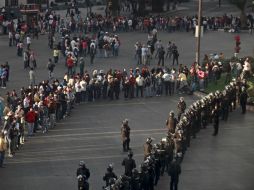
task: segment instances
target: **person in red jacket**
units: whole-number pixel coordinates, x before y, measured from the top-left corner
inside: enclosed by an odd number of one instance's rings
[[[71,55],[69,55],[66,61],[68,70],[68,74],[69,76],[73,74],[72,67],[73,69],[74,64],[74,60]]]
[[[25,118],[28,130],[28,136],[33,136],[34,129],[34,125],[36,117],[36,114],[34,110],[32,109],[34,108],[30,108],[30,109],[25,116]]]

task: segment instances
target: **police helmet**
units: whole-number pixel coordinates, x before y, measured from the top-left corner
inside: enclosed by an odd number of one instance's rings
[[[169,113],[169,116],[173,117],[174,115],[174,111],[171,110]]]
[[[109,171],[113,171],[113,164],[111,164],[113,163],[109,164],[107,170]]]
[[[79,164],[79,166],[83,166],[81,167],[85,166],[85,162],[84,161],[80,161]]]
[[[154,140],[150,137],[148,137],[146,141],[148,143],[150,143]]]
[[[128,124],[128,119],[124,119],[123,122],[123,124]]]

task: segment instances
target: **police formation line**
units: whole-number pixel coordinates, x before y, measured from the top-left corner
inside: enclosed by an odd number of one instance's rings
[[[114,173],[112,164],[109,165],[103,179],[106,182],[104,190],[153,190],[160,178],[166,171],[171,178],[170,185],[170,190],[177,190],[178,183],[181,172],[181,167],[180,165],[184,157],[186,151],[190,146],[191,138],[195,139],[198,132],[202,129],[205,129],[211,122],[214,128],[213,136],[218,135],[220,119],[227,121],[229,112],[231,112],[236,109],[237,102],[239,103],[242,109],[242,114],[245,114],[247,100],[246,83],[236,83],[234,79],[223,91],[216,91],[215,93],[211,93],[196,101],[187,109],[183,97],[181,97],[177,107],[177,117],[172,110],[166,122],[166,126],[168,130],[167,136],[162,138],[160,142],[153,145],[153,137],[148,137],[144,145],[144,160],[140,167],[140,171],[136,167],[136,163],[133,157],[133,153],[130,147],[130,129],[127,118],[122,122],[121,133],[123,149],[124,152],[128,152],[128,157],[121,162],[125,169],[124,174],[119,177]],[[79,190],[88,190],[89,186],[88,179],[90,175],[89,168],[88,170],[82,160],[77,171],[77,175],[79,182],[78,186]]]

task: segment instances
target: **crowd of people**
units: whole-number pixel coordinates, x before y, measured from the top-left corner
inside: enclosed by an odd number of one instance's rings
[[[217,82],[222,72],[222,66],[217,58],[205,56],[203,66],[194,62],[190,68],[178,63],[179,53],[175,44],[170,41],[165,49],[161,41],[157,39],[157,30],[166,30],[170,31],[183,30],[189,31],[195,24],[195,18],[163,18],[159,17],[149,18],[129,18],[125,17],[115,18],[108,18],[93,14],[84,21],[78,16],[78,23],[72,15],[70,22],[66,22],[52,12],[48,12],[45,16],[40,19],[41,23],[36,23],[29,29],[22,22],[16,26],[12,23],[8,24],[9,34],[9,46],[17,45],[17,56],[23,56],[24,68],[29,68],[30,86],[21,88],[19,93],[14,90],[7,93],[5,98],[6,102],[0,101],[0,119],[2,126],[0,140],[0,167],[2,167],[6,150],[9,157],[13,157],[24,143],[26,138],[30,138],[40,131],[44,133],[56,126],[56,122],[70,115],[73,107],[85,102],[93,102],[102,99],[112,100],[159,96],[164,95],[168,96],[178,93],[186,93],[191,94],[195,89],[204,90],[209,81]],[[206,127],[209,123],[213,123],[215,137],[218,133],[220,118],[227,120],[229,112],[235,109],[238,101],[242,107],[242,113],[246,112],[247,95],[246,90],[246,82],[240,74],[251,72],[250,62],[247,58],[244,63],[231,64],[229,69],[230,73],[236,68],[237,79],[226,86],[224,91],[213,93],[208,95],[194,103],[188,109],[182,97],[178,105],[178,113],[176,118],[174,112],[170,112],[166,125],[168,129],[167,137],[163,138],[155,147],[151,144],[153,139],[149,137],[144,145],[144,161],[141,167],[141,171],[137,170],[133,154],[130,150],[130,129],[128,125],[128,120],[124,120],[122,129],[123,151],[128,152],[128,157],[123,160],[122,164],[125,168],[125,174],[118,179],[113,172],[113,168],[110,164],[103,179],[106,181],[105,189],[112,189],[151,190],[157,184],[160,177],[166,170],[171,177],[170,189],[177,189],[178,178],[181,172],[180,164],[190,143],[191,138],[195,138],[199,130]],[[91,74],[84,69],[84,57],[90,56],[91,65],[97,52],[101,57],[118,56],[120,41],[115,32],[136,30],[149,31],[147,45],[140,42],[135,43],[135,55],[138,67],[128,69],[110,69],[106,72],[102,70],[94,70]],[[53,49],[53,60],[49,59],[47,67],[49,74],[49,79],[36,83],[34,79],[34,70],[36,66],[35,50],[31,50],[32,37],[37,37],[39,32],[48,31],[49,41],[49,47]],[[220,18],[204,18],[203,23],[206,29],[214,29],[227,26],[238,25],[239,19],[225,16]],[[91,174],[82,161],[76,175],[79,181],[79,188],[89,189],[88,179]],[[59,60],[60,52],[65,56],[67,71],[62,80],[54,79],[53,74],[54,68]],[[1,87],[5,88],[8,80],[10,68],[8,62],[0,67]],[[76,32],[86,33],[91,32],[98,32],[97,37],[79,36],[71,39],[70,34]],[[172,68],[164,67],[164,57],[173,58]],[[156,67],[149,67],[149,60],[158,57],[158,63]],[[55,34],[59,31],[62,37],[58,44],[55,40]],[[27,47],[23,52],[24,40]],[[30,30],[32,35],[25,33]],[[177,68],[173,67],[176,62]]]

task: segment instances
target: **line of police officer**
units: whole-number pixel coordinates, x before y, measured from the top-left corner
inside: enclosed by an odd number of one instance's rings
[[[191,138],[195,138],[200,129],[206,128],[209,123],[212,123],[214,128],[214,136],[218,135],[219,123],[220,119],[227,121],[229,112],[231,112],[236,109],[237,102],[239,102],[243,115],[246,111],[246,105],[248,96],[246,90],[247,85],[245,81],[239,82],[232,80],[229,85],[227,85],[223,91],[216,91],[215,93],[211,93],[196,101],[186,110],[186,104],[182,96],[177,106],[178,112],[178,118],[176,118],[173,111],[169,112],[169,117],[166,122],[166,126],[168,130],[167,136],[161,139],[160,143],[152,145],[153,138],[149,137],[144,145],[144,161],[141,165],[140,171],[137,170],[135,161],[129,147],[130,128],[128,125],[128,120],[124,120],[121,130],[123,142],[123,151],[128,151],[128,157],[123,160],[122,164],[125,168],[125,173],[118,178],[113,171],[112,165],[109,166],[105,175],[103,178],[106,182],[106,186],[102,189],[111,190],[153,190],[162,175],[167,171],[169,176],[171,176],[170,186],[170,190],[177,190],[178,183],[181,172],[181,167],[180,165],[187,149],[190,145]]]

